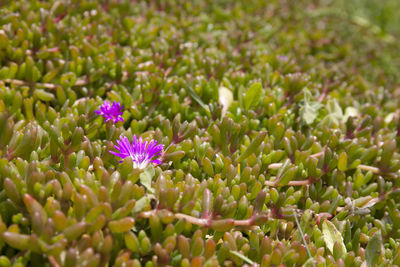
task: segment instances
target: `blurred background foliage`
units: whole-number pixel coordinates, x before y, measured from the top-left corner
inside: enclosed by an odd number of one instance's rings
[[[0,1],[0,266],[243,266],[383,266],[400,265],[400,168],[399,5],[399,1],[357,0],[351,1],[239,0],[145,1],[111,0],[107,1],[75,0],[32,1]],[[134,134],[164,144],[163,164],[135,171],[129,158],[120,163],[110,152],[121,133],[131,139]],[[123,123],[106,123],[93,113],[104,100],[121,102],[124,106]]]

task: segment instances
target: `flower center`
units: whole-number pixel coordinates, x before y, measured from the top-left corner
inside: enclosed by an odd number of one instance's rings
[[[149,157],[145,154],[133,154],[131,156],[133,163],[133,167],[136,168],[142,169],[146,168],[150,161],[148,158]]]

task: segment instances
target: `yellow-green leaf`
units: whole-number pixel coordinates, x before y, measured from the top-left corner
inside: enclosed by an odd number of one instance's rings
[[[259,102],[261,98],[262,94],[262,87],[261,83],[257,82],[257,83],[252,84],[248,90],[246,92],[244,98],[244,108],[247,110],[257,105]]]
[[[368,266],[376,266],[378,263],[382,248],[382,239],[380,231],[376,231],[369,241],[366,248],[365,252],[365,256]]]
[[[327,220],[325,220],[322,225],[322,228],[323,236],[326,246],[333,255],[333,251],[335,242],[338,242],[339,246],[342,251],[341,255],[345,255],[346,251],[346,247],[345,247],[341,233],[337,230],[334,224]]]

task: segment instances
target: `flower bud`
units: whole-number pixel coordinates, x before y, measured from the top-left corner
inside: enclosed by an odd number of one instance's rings
[[[257,150],[266,137],[267,133],[266,131],[263,131],[253,140],[244,152],[240,156],[237,160],[237,162],[241,162]]]

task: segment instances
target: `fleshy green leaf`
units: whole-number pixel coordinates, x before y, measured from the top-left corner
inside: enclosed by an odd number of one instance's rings
[[[292,179],[293,181],[294,175],[295,175],[297,171],[297,167],[296,166],[292,166],[287,170],[279,177],[278,184],[280,186],[284,186],[288,184]]]
[[[55,99],[54,95],[41,89],[37,89],[34,91],[34,95],[39,99],[43,101],[51,101]]]
[[[254,139],[243,153],[244,154],[241,154],[237,161],[240,162],[245,159],[250,155],[255,152],[260,145],[264,140],[267,134],[267,132],[265,131],[263,132],[262,132]]]
[[[381,253],[382,247],[382,242],[381,231],[376,231],[369,241],[366,248],[365,252],[365,256],[368,266],[376,266],[378,262]]]
[[[144,210],[145,208],[150,202],[149,198],[146,196],[143,197],[136,201],[135,205],[132,212],[134,213],[138,213]]]
[[[256,106],[259,102],[261,98],[262,94],[262,87],[261,83],[257,82],[257,83],[252,84],[248,90],[246,92],[244,98],[244,107],[247,111],[248,110],[252,107]]]
[[[306,267],[314,267],[315,265],[314,261],[315,262],[314,258],[308,258],[308,260],[301,266]]]
[[[334,224],[327,220],[325,220],[322,225],[323,238],[327,247],[333,255],[333,251],[335,242],[338,242],[342,251],[341,255],[345,255],[346,251],[346,247],[345,247],[341,233],[337,230]]]
[[[207,116],[209,116],[210,118],[211,114],[210,111],[208,107],[201,99],[191,87],[187,85],[185,88],[189,93],[192,98],[206,111]]]
[[[343,151],[340,155],[338,161],[338,169],[341,171],[346,171],[347,167],[347,156],[346,152]]]
[[[148,165],[145,170],[141,173],[139,177],[140,177],[140,181],[142,185],[146,187],[151,193],[154,193],[154,189],[151,187],[151,183],[153,176],[154,178],[155,172],[153,165]]]

